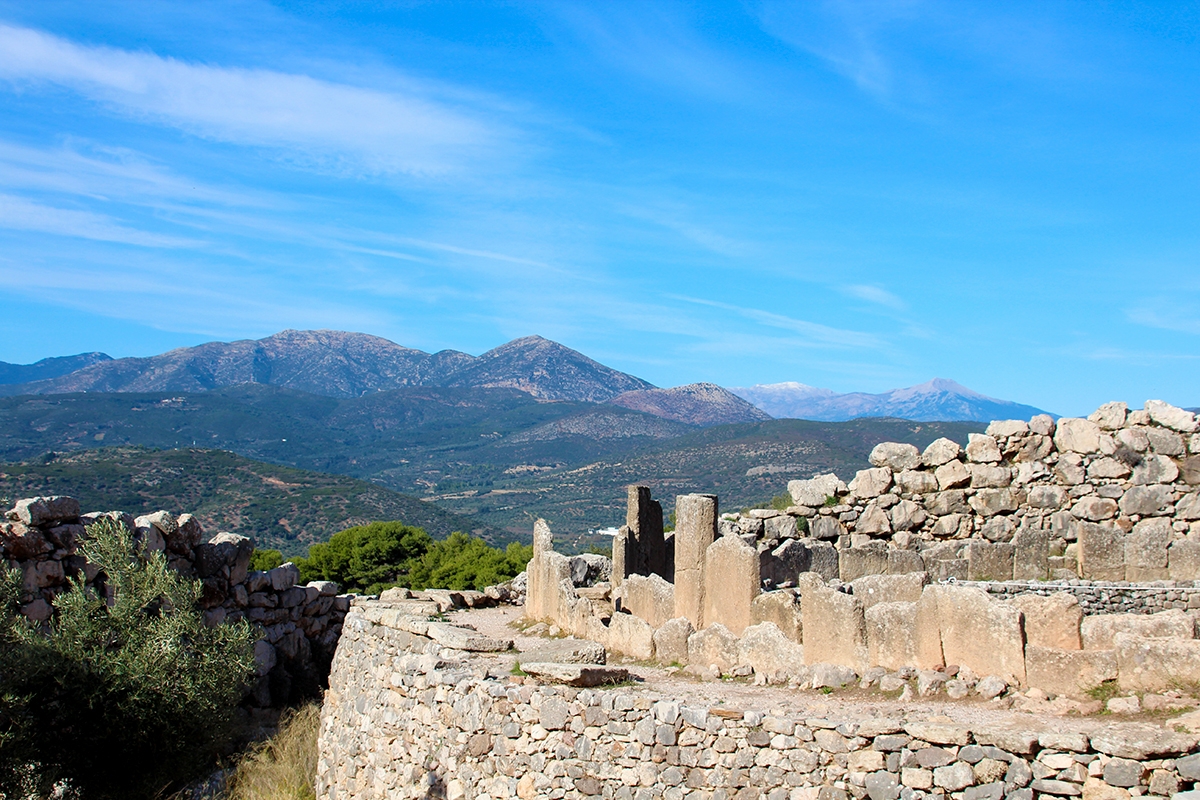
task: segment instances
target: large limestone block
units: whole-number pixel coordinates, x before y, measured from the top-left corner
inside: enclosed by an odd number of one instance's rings
[[[1156,453],[1165,456],[1182,456],[1186,454],[1186,446],[1183,438],[1180,434],[1161,428],[1151,427],[1146,429],[1146,434],[1152,450]]]
[[[978,675],[997,675],[1012,683],[1023,684],[1025,680],[1023,616],[1019,610],[1007,604],[992,599],[982,589],[949,585],[932,585],[924,590],[936,597],[940,623],[943,654],[947,662],[968,667]]]
[[[984,517],[988,517],[1003,513],[1010,513],[1017,510],[1021,503],[1025,501],[1027,494],[1024,489],[1009,488],[981,489],[968,499],[968,503],[975,512]]]
[[[722,625],[718,623],[692,634],[688,639],[688,663],[695,667],[706,667],[715,665],[722,674],[729,671],[739,664],[740,654],[738,638]]]
[[[526,651],[521,651],[520,660],[530,662],[606,664],[606,651],[601,643],[583,639],[556,639],[540,643]]]
[[[800,573],[810,571],[812,564],[812,550],[802,542],[795,539],[788,539],[771,551],[764,550],[759,553],[760,576],[763,581],[769,581],[771,585],[777,585],[789,581],[794,582]]]
[[[1077,500],[1070,510],[1073,516],[1080,519],[1097,522],[1110,519],[1116,516],[1118,505],[1116,501],[1110,498],[1093,495],[1088,495]]]
[[[1200,493],[1193,492],[1182,497],[1176,504],[1176,517],[1181,520],[1200,520]]]
[[[984,434],[1000,439],[1007,438],[1013,436],[1023,436],[1029,432],[1029,427],[1028,423],[1022,420],[995,420],[990,422]]]
[[[676,502],[675,559],[675,616],[685,617],[698,629],[703,628],[705,553],[716,537],[718,514],[717,498],[712,495],[691,494],[678,496]]]
[[[620,587],[627,576],[638,572],[637,565],[639,558],[636,543],[628,527],[622,526],[613,538],[611,583],[614,589]]]
[[[1142,457],[1141,461],[1133,468],[1130,482],[1136,486],[1150,486],[1158,484],[1168,484],[1173,482],[1179,477],[1179,469],[1173,460],[1165,455],[1150,454]]]
[[[1123,402],[1110,402],[1099,407],[1096,411],[1089,415],[1088,419],[1098,425],[1102,431],[1115,431],[1121,429],[1125,424],[1129,407]]]
[[[873,535],[888,533],[892,532],[891,520],[887,511],[879,504],[872,500],[866,507],[855,523],[855,529],[857,533]]]
[[[1194,413],[1171,405],[1160,400],[1148,400],[1145,404],[1145,409],[1149,414],[1151,419],[1159,425],[1184,433],[1192,433],[1197,431],[1200,426]]]
[[[1119,684],[1122,690],[1133,692],[1153,692],[1167,689],[1200,685],[1200,641],[1180,638],[1147,638],[1125,633],[1117,633],[1115,637]]]
[[[656,656],[659,661],[668,664],[676,663],[681,664],[688,664],[688,639],[695,632],[690,622],[684,618],[675,618],[666,622],[654,632],[652,637]]]
[[[886,602],[873,605],[864,612],[868,645],[868,659],[871,665],[893,670],[905,667],[916,667],[922,660],[918,646],[918,630],[914,623],[917,613],[917,602]]]
[[[1084,454],[1100,452],[1100,428],[1096,423],[1086,419],[1072,418],[1063,418],[1058,420],[1054,437],[1054,443],[1059,451]]]
[[[1013,579],[1025,581],[1030,580],[1045,580],[1048,576],[1048,562],[1049,532],[1040,528],[1020,527],[1015,534],[1012,541],[1014,548]]]
[[[840,576],[840,554],[837,548],[830,543],[811,540],[805,543],[811,553],[810,571],[819,575],[826,581]]]
[[[663,517],[661,505],[652,499],[649,487],[632,485],[627,488],[627,508],[626,525],[635,540],[643,562],[644,570],[637,570],[643,574],[652,573],[667,577],[670,573],[666,558]]]
[[[932,467],[937,467],[954,460],[958,459],[962,449],[959,444],[947,438],[943,437],[933,441],[922,453],[922,461],[925,466]]]
[[[1065,488],[1058,486],[1045,485],[1030,487],[1028,495],[1028,503],[1035,508],[1055,510],[1062,508],[1069,498]]]
[[[920,599],[923,589],[929,582],[929,577],[926,572],[895,575],[869,575],[858,578],[852,584],[854,596],[860,599],[865,609],[881,603],[891,603],[900,602],[915,603]]]
[[[999,462],[1002,458],[1001,451],[995,438],[986,434],[970,433],[968,437],[968,444],[966,448],[966,456],[969,461],[979,463],[992,463]]]
[[[703,618],[707,623],[722,623],[737,637],[744,629],[752,624],[752,607],[754,599],[760,592],[759,556],[755,548],[749,546],[738,537],[724,536],[709,546],[706,553]]]
[[[865,620],[863,605],[856,597],[828,588],[816,588],[804,593],[801,600],[804,638],[805,659],[807,664],[826,663],[850,667],[861,673],[868,665],[869,657],[866,638]]]
[[[795,592],[789,589],[775,591],[760,593],[754,600],[752,606],[752,621],[755,626],[765,622],[773,623],[788,639],[801,644],[803,628],[801,604]]]
[[[756,674],[765,677],[770,683],[782,683],[805,672],[804,651],[803,646],[788,638],[773,622],[763,622],[745,629],[738,643],[739,663],[752,666]]]
[[[781,514],[764,520],[764,538],[773,539],[795,538],[798,534],[796,518],[786,514]]]
[[[1113,526],[1087,522],[1074,522],[1073,526],[1078,547],[1080,574],[1084,579],[1106,581],[1120,581],[1125,579],[1124,532]]]
[[[1169,519],[1153,518],[1140,521],[1124,541],[1126,571],[1125,580],[1135,582],[1148,582],[1168,579],[1168,548],[1173,538],[1173,533]]]
[[[1200,542],[1185,540],[1179,540],[1171,543],[1168,549],[1168,574],[1170,580],[1179,581],[1189,581],[1200,580]]]
[[[904,575],[910,573],[921,573],[927,570],[921,553],[911,550],[890,549],[888,553],[888,573],[892,575]]]
[[[886,467],[895,472],[915,469],[921,464],[921,458],[920,453],[914,445],[894,442],[883,442],[875,446],[869,455],[869,462],[876,467]]]
[[[1119,502],[1120,510],[1127,515],[1137,514],[1144,516],[1151,516],[1165,513],[1172,507],[1174,498],[1172,490],[1169,486],[1155,484],[1133,486],[1126,491]]]
[[[967,464],[971,479],[971,488],[1001,488],[1009,486],[1013,479],[1013,472],[1011,468],[994,464],[978,463]]]
[[[934,474],[941,490],[945,491],[968,485],[971,479],[971,474],[965,464],[957,460],[953,460],[937,467]]]
[[[1028,686],[1038,688],[1049,693],[1077,697],[1083,697],[1088,690],[1098,686],[1105,681],[1115,679],[1119,676],[1117,658],[1115,650],[1068,650],[1044,647],[1028,644],[1025,650],[1025,656]]]
[[[26,525],[35,527],[46,526],[72,521],[80,516],[80,505],[77,499],[71,497],[54,495],[28,498],[18,500],[9,514],[17,520]]]
[[[1137,637],[1190,639],[1194,637],[1194,624],[1191,618],[1181,610],[1173,609],[1148,615],[1138,614],[1106,614],[1085,617],[1081,624],[1081,636],[1083,648],[1089,650],[1109,650],[1115,648],[1117,633],[1127,633]]]
[[[919,529],[928,517],[922,506],[910,500],[905,499],[893,506],[889,513],[892,531],[903,531]]]
[[[846,528],[842,523],[832,516],[819,516],[810,522],[810,533],[813,538],[823,540],[836,540],[842,535],[846,534]]]
[[[638,660],[648,660],[654,657],[653,629],[643,620],[631,614],[623,613],[615,613],[612,617],[607,628],[607,639],[601,642],[610,650],[614,650]]]
[[[975,581],[1008,581],[1013,579],[1015,547],[1012,543],[1001,542],[997,543],[981,541],[971,541],[965,549],[968,562],[968,579]]]
[[[797,505],[819,508],[823,506],[830,497],[837,497],[847,492],[849,487],[835,474],[830,473],[816,476],[808,480],[797,480],[789,481],[787,485],[788,491]]]
[[[657,628],[675,616],[675,606],[674,587],[657,574],[647,575],[631,575],[626,578],[624,585],[622,608],[645,621],[653,628]]]
[[[916,604],[912,627],[913,645],[916,660],[911,666],[927,670],[940,669],[946,665],[941,642],[941,623],[937,592],[933,591],[928,586],[923,589],[921,597]]]
[[[1030,594],[1014,596],[1008,602],[1025,614],[1025,635],[1027,644],[1060,650],[1080,650],[1082,646],[1080,629],[1083,617],[1082,608],[1076,596],[1068,592],[1058,592],[1048,596]]]
[[[938,491],[939,487],[936,477],[933,472],[913,469],[904,471],[893,476],[897,486],[903,493],[923,495]]]
[[[885,544],[879,543],[872,543],[866,546],[846,548],[840,551],[839,558],[839,578],[845,582],[851,582],[865,575],[884,574],[888,573],[888,550]]]
[[[878,467],[858,471],[848,487],[850,494],[858,498],[867,499],[877,497],[887,491],[892,483],[892,471],[885,467]]]
[[[928,513],[935,516],[942,516],[952,514],[961,514],[970,511],[965,492],[959,489],[950,489],[927,497],[925,502]]]

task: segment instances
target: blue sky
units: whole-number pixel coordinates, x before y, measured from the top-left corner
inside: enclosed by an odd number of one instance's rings
[[[23,362],[85,350],[140,356],[215,339],[258,338],[288,327],[367,331],[422,350],[458,349],[477,354],[517,336],[539,333],[661,386],[708,380],[730,386],[793,380],[843,391],[882,391],[944,375],[988,394],[1074,415],[1112,399],[1200,404],[1200,11],[1194,3],[904,2],[507,3],[17,2],[0,0],[0,361]]]

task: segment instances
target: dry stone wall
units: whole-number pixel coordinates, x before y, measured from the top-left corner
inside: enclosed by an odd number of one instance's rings
[[[314,693],[325,682],[351,596],[338,594],[337,584],[321,581],[298,586],[299,569],[289,563],[268,571],[249,571],[249,563],[255,546],[252,538],[221,532],[206,541],[198,521],[191,514],[173,515],[163,510],[136,518],[120,512],[81,513],[79,501],[67,496],[20,499],[0,523],[0,562],[20,572],[23,580],[22,613],[36,623],[50,619],[53,599],[68,588],[68,581],[81,574],[89,584],[102,591],[98,570],[77,552],[88,525],[106,516],[126,526],[146,552],[162,552],[173,569],[203,582],[202,606],[207,623],[214,625],[245,618],[259,627],[261,638],[254,647],[259,674],[246,702],[262,708],[282,706]]]
[[[618,800],[763,798],[774,800],[921,800],[932,797],[956,800],[1026,800],[1079,797],[1085,800],[1129,800],[1134,796],[1168,797],[1195,789],[1200,773],[1196,736],[1149,724],[1115,723],[1092,725],[1087,732],[1025,720],[1016,726],[989,724],[970,726],[920,716],[861,714],[855,719],[809,718],[786,707],[743,707],[682,701],[668,693],[635,685],[589,689],[537,684],[508,674],[507,659],[438,643],[445,631],[419,632],[412,619],[364,605],[347,616],[322,712],[316,794],[322,800],[377,800],[381,798],[613,798]]]

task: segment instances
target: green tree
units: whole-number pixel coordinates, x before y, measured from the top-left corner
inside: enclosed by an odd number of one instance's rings
[[[523,570],[532,556],[532,546],[511,542],[506,550],[491,547],[484,541],[461,532],[454,532],[447,539],[435,543],[411,569],[408,585],[416,589],[434,588],[465,589],[479,589],[510,579]]]
[[[197,607],[202,585],[169,569],[161,553],[138,554],[130,531],[110,519],[89,526],[79,552],[104,572],[107,599],[87,586],[80,575],[54,602],[55,616],[43,630],[19,618],[12,576],[8,576],[0,616],[0,792],[7,797],[43,796],[54,783],[62,787],[64,796],[88,800],[155,797],[206,768],[230,734],[234,711],[254,671],[253,632],[246,622],[207,627]]]
[[[279,566],[284,562],[282,552],[276,549],[260,549],[256,548],[253,552],[249,566],[249,570],[260,571],[266,571]]]
[[[310,546],[308,558],[296,560],[303,581],[328,580],[337,582],[344,592],[375,594],[388,587],[404,584],[411,568],[433,545],[433,539],[423,529],[392,521],[353,527],[334,534],[328,542]]]

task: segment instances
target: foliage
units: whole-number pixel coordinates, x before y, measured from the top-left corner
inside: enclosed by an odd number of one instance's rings
[[[300,568],[302,581],[327,580],[338,582],[343,591],[376,595],[385,588],[406,583],[408,575],[417,560],[429,550],[434,540],[424,530],[396,521],[390,521],[349,528],[333,535],[328,542],[312,545],[307,558],[297,559],[296,564]]]
[[[1105,702],[1119,695],[1120,691],[1118,682],[1114,679],[1104,681],[1097,685],[1086,690],[1086,694],[1093,699]]]
[[[279,566],[284,562],[283,556],[281,551],[276,549],[263,549],[255,548],[251,557],[249,565],[249,569],[253,571],[266,571]]]
[[[796,504],[789,493],[783,493],[773,497],[768,507],[775,510],[783,511]]]
[[[75,577],[68,590],[54,599],[56,617],[42,630],[19,617],[11,582],[4,594],[5,607],[0,614],[0,736],[4,737],[0,767],[0,794],[7,797],[44,796],[51,785],[60,784],[60,796],[91,800],[114,798],[150,798],[203,770],[226,740],[235,709],[254,670],[253,635],[247,622],[207,627],[196,605],[201,593],[201,582],[183,577],[168,567],[161,553],[137,554],[131,532],[107,518],[89,527],[79,553],[104,571],[108,601]]]
[[[254,747],[239,761],[227,796],[229,800],[316,800],[314,787],[317,758],[317,744],[320,716],[320,704],[311,703],[296,710],[282,720],[278,733],[270,739]]]
[[[436,588],[463,589],[479,589],[508,580],[523,570],[533,554],[532,546],[510,543],[505,551],[491,547],[481,539],[472,537],[460,532],[455,532],[445,540],[434,543],[412,568],[407,585],[415,589]]]

